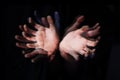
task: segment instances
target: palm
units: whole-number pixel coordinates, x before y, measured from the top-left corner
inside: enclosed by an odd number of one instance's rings
[[[61,52],[61,54],[65,59],[69,60],[69,56],[70,56],[74,59],[77,60],[79,59],[79,55],[84,55],[86,58],[89,54],[93,54],[95,51],[95,47],[99,41],[99,37],[100,38],[99,36],[97,39],[92,40],[88,39],[88,38],[97,36],[99,32],[99,29],[100,27],[98,23],[92,28],[94,29],[90,28],[93,30],[89,30],[91,29],[87,26],[83,26],[82,28],[73,30],[73,29],[77,27],[80,23],[82,19],[83,18],[79,19],[79,17],[75,24],[74,24],[70,27],[74,27],[70,29],[72,30],[74,31],[70,31],[70,30],[69,28],[67,32],[68,32],[65,36],[61,42],[59,47]]]
[[[22,36],[17,35],[16,38],[18,41],[26,42],[25,44],[23,43],[18,43],[16,44],[18,47],[30,49],[30,48],[34,48],[35,50],[29,53],[25,54],[25,57],[29,58],[39,54],[44,54],[49,56],[53,55],[57,48],[58,47],[59,39],[57,32],[52,19],[49,15],[47,18],[48,24],[50,26],[46,27],[48,26],[43,26],[39,24],[35,23],[34,24],[33,26],[35,27],[36,31],[31,29],[25,25],[22,27],[22,26],[20,27],[23,32],[22,31]],[[33,22],[30,17],[29,22],[30,23],[32,24]],[[33,36],[28,36],[27,34],[31,34]],[[44,24],[44,21],[43,22]]]
[[[46,28],[46,26],[43,31],[39,31],[38,29],[36,36],[36,42],[38,43],[35,43],[39,45],[35,48],[41,48],[47,51],[48,51],[48,55],[50,55],[57,49],[59,40],[56,30],[51,28],[51,26],[54,27],[53,25],[50,25],[50,28]]]

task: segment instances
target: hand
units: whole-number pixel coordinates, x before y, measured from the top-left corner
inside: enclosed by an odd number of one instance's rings
[[[74,60],[78,61],[76,60],[79,60],[79,55],[82,55],[86,57],[90,54],[93,54],[95,51],[96,50],[95,47],[98,43],[100,39],[99,33],[99,29],[100,29],[99,23],[97,23],[91,28],[90,29],[88,25],[82,26],[79,30],[78,28],[83,20],[84,20],[84,16],[79,16],[81,17],[78,17],[76,21],[66,32],[65,36],[61,42],[60,43],[59,47],[61,54],[62,57],[68,61]]]
[[[30,17],[29,19],[29,23],[34,26],[34,28],[37,30],[30,29],[27,25],[21,26],[20,25],[20,29],[24,32],[22,32],[22,36],[16,35],[15,37],[18,41],[22,41],[17,43],[16,42],[16,46],[17,46],[24,49],[29,49],[33,48],[36,49],[31,52],[27,51],[24,51],[25,57],[27,58],[32,58],[32,63],[33,62],[34,62],[40,58],[42,56],[36,56],[37,55],[46,55],[52,59],[51,55],[52,56],[53,56],[55,52],[58,47],[59,39],[54,23],[51,17],[52,16],[47,16],[47,21],[45,17],[44,16],[41,20],[43,25],[35,23]],[[31,57],[34,57],[35,56],[37,57],[33,58]]]

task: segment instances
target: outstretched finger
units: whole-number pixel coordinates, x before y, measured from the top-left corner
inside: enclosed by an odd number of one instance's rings
[[[55,28],[53,20],[51,16],[47,16],[47,19],[49,24],[49,28],[54,30]]]
[[[92,28],[94,29],[98,27],[99,25],[99,23],[96,23]]]
[[[23,25],[19,25],[19,29],[23,31],[24,31]]]
[[[36,48],[37,47],[35,43],[28,43],[25,45],[29,48]]]
[[[96,37],[100,32],[99,33],[100,27],[101,26],[97,26],[95,29],[89,30],[87,32],[88,37],[93,38],[91,37]]]
[[[29,34],[35,35],[36,33],[36,31],[31,29],[28,27],[27,27],[26,23],[23,27],[24,31],[25,32]]]
[[[78,32],[76,33],[81,35],[81,33],[84,37],[86,34],[83,35],[83,33],[89,30],[89,26],[88,25],[84,25],[86,26],[83,26],[79,29],[75,30],[75,32]]]
[[[87,43],[87,45],[90,47],[88,48],[92,47],[91,48],[93,47],[94,48],[98,43],[100,39],[100,37],[101,36],[97,37],[97,39],[92,40],[88,40]]]
[[[36,41],[36,37],[34,36],[29,36],[27,33],[23,32],[22,33],[23,37],[27,39],[28,40],[32,41]]]
[[[53,20],[51,16],[47,16],[48,23],[50,24],[54,24]]]
[[[28,23],[33,27],[38,30],[38,29],[41,25],[36,23],[30,16],[28,19]]]
[[[39,54],[43,54],[47,55],[47,51],[42,50],[44,49],[38,48],[40,49],[36,49],[29,53],[25,54],[25,57],[28,58],[34,57],[34,56]]]
[[[17,36],[16,34],[15,39],[22,42],[31,42],[31,43],[36,41],[32,41],[28,40],[22,36],[18,35]]]
[[[32,63],[34,63],[44,58],[48,58],[47,53],[45,54],[40,54],[36,56],[36,57],[31,60]]]
[[[27,54],[33,51],[35,49],[29,48],[22,50],[22,54]]]
[[[74,24],[69,28],[67,30],[65,34],[66,34],[77,29],[79,26],[84,20],[84,16],[79,16],[76,20]]]
[[[32,25],[33,26],[37,24],[30,16],[28,19],[28,23]]]
[[[41,19],[43,26],[48,27],[49,26],[47,21],[45,17],[42,17]]]
[[[16,43],[16,46],[21,48],[25,48],[23,49],[28,48],[25,43]]]
[[[73,28],[78,28],[80,24],[84,21],[84,16],[79,16],[73,25]]]

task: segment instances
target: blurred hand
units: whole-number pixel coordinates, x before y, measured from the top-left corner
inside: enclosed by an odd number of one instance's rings
[[[100,29],[99,23],[97,23],[91,28],[90,29],[88,25],[85,25],[80,28],[78,28],[83,21],[84,20],[84,16],[79,16],[81,17],[78,17],[74,24],[71,26],[70,27],[66,32],[66,33],[62,41],[60,42],[59,49],[61,53],[61,56],[68,61],[74,60],[78,61],[76,60],[79,60],[79,55],[82,55],[86,57],[89,55],[94,53],[96,49],[95,48],[95,47],[98,43],[100,39],[99,33],[99,29]]]
[[[32,62],[34,62],[40,59],[42,54],[43,55],[50,57],[51,60],[52,58],[53,57],[56,50],[57,49],[58,49],[59,38],[57,32],[52,18],[50,17],[52,16],[47,16],[47,18],[44,17],[42,18],[41,19],[43,25],[39,24],[38,24],[35,22],[34,22],[30,17],[28,22],[37,30],[30,29],[27,25],[20,26],[20,28],[22,31],[22,36],[18,35],[15,36],[15,37],[19,42],[16,43],[16,47],[17,46],[24,49],[28,50],[29,49],[35,49],[32,51],[25,51],[23,52],[26,58],[32,58]]]

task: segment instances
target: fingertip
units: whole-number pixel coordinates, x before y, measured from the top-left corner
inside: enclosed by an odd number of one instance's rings
[[[81,15],[80,18],[84,18],[84,15]]]
[[[28,17],[28,23],[32,23],[32,18],[30,17]]]
[[[84,15],[82,15],[78,17],[77,20],[77,21],[81,21],[80,22],[84,20]]]
[[[41,17],[41,20],[44,20],[45,18],[46,17]]]
[[[23,49],[22,54],[25,54],[25,51]]]
[[[25,38],[25,32],[22,32],[22,34]]]
[[[82,16],[78,18],[77,21],[80,23],[84,21],[84,16]]]
[[[98,31],[101,27],[102,26],[98,26]]]
[[[89,27],[88,25],[85,25],[80,28],[81,29],[83,30],[81,31],[86,31],[90,28]]]
[[[27,30],[27,25],[25,23],[23,27],[26,32]]]
[[[15,35],[15,39],[18,39],[18,35]]]
[[[101,23],[97,22],[96,25],[99,25]]]
[[[97,22],[93,27],[93,28],[97,28],[99,26],[99,22]]]
[[[28,55],[26,54],[23,56],[26,58],[28,58]]]
[[[27,47],[30,47],[30,44],[26,44]]]
[[[34,63],[35,63],[35,60],[32,59],[31,62]]]
[[[49,16],[48,14],[47,18],[51,18],[50,14]]]
[[[19,29],[22,29],[22,27],[23,26],[19,25]]]
[[[20,43],[16,42],[16,46],[19,46],[19,44]]]
[[[52,22],[52,17],[49,15],[47,16],[48,22]]]

